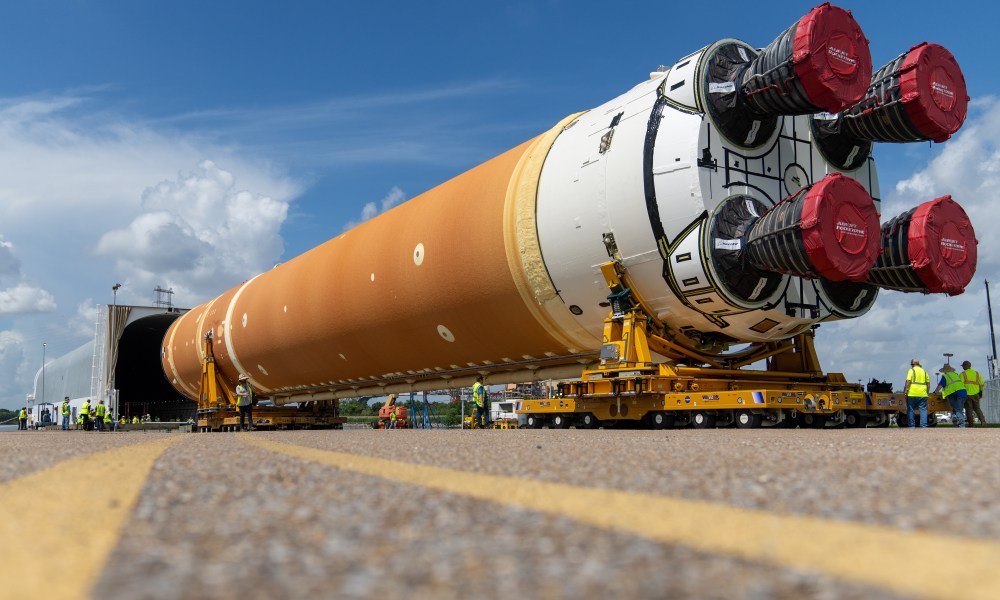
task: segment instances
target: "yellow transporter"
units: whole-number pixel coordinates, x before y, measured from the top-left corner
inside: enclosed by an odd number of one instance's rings
[[[715,389],[705,379],[664,376],[629,377],[613,376],[603,380],[585,380],[561,384],[562,398],[526,400],[519,403],[518,412],[527,415],[527,426],[536,428],[548,425],[559,429],[571,426],[593,428],[605,423],[630,423],[659,429],[689,425],[695,428],[730,427],[744,428],[769,427],[888,427],[892,413],[905,415],[905,400],[900,394],[882,393],[871,394],[853,389],[831,390],[828,385],[793,385],[776,382],[756,382],[758,386],[739,389]],[[672,391],[678,384],[683,391]],[[931,411],[944,409],[929,407]]]
[[[317,414],[310,411],[290,407],[256,406],[253,410],[253,427],[257,429],[318,429],[341,428],[347,419],[327,410]],[[239,414],[237,409],[229,407],[216,410],[200,411],[198,419],[198,430],[203,432],[214,431],[236,431],[239,427]]]
[[[683,384],[684,379],[655,376],[630,380],[614,377],[607,379],[616,390],[608,393],[592,381],[568,382],[560,385],[564,397],[526,400],[518,402],[518,413],[525,414],[528,427],[537,428],[548,425],[555,428],[578,427],[595,428],[604,423],[629,423],[658,429],[690,425],[695,428],[729,427],[744,428],[769,427],[889,427],[892,414],[905,427],[906,402],[901,393],[868,393],[850,389],[829,391],[820,386],[809,391],[800,386],[794,390],[762,387],[711,391],[704,388],[705,379],[691,380],[692,391],[662,392],[664,388],[672,388],[671,381]],[[928,425],[936,426],[935,412],[950,412],[950,406],[941,396],[930,396],[928,402]],[[648,386],[651,392],[635,392]]]
[[[560,397],[519,401],[516,412],[526,415],[527,427],[597,427],[602,424],[637,425],[660,428],[689,425],[696,428],[727,427],[889,427],[892,414],[905,419],[906,401],[902,394],[865,392],[860,385],[848,383],[842,374],[821,372],[813,344],[814,334],[810,329],[787,341],[755,344],[740,352],[726,355],[703,352],[675,343],[670,326],[656,319],[630,285],[624,268],[617,259],[600,266],[610,291],[608,298],[611,309],[604,326],[604,342],[598,368],[583,371],[581,380],[562,383],[559,387]],[[951,410],[942,399],[932,396],[928,403],[928,413]],[[766,359],[768,370],[750,370],[739,368]],[[653,352],[668,358],[667,362],[653,363]],[[678,366],[683,362],[705,366]]]
[[[199,388],[197,431],[201,432],[222,431],[235,431],[239,428],[240,422],[237,401],[231,389],[232,385],[222,377],[216,366],[212,337],[209,333],[202,341],[203,358]],[[339,415],[339,399],[323,399],[299,407],[275,406],[258,406],[253,409],[253,419],[249,426],[259,429],[341,428],[347,419]]]

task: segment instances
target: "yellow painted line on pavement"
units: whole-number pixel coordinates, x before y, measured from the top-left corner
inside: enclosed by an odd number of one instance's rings
[[[75,599],[88,598],[136,503],[140,492],[155,461],[170,446],[185,438],[181,434],[167,438],[94,453],[65,461],[45,470],[0,484],[0,563],[5,574],[0,595],[11,598]]]
[[[503,476],[495,476],[310,448],[241,434],[242,441],[279,453],[359,473],[565,517],[605,529],[626,532],[662,543],[678,544],[710,553],[719,553],[768,564],[813,571],[915,597],[995,600],[1000,594],[1000,544],[989,541],[954,537],[924,531],[906,532],[884,526],[773,513],[704,502],[614,490],[591,488]]]

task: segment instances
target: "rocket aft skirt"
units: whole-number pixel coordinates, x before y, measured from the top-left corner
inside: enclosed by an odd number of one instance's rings
[[[600,339],[577,324],[553,287],[540,254],[535,221],[535,201],[540,172],[548,150],[572,115],[548,132],[505,153],[238,286],[182,315],[169,329],[163,341],[162,364],[168,380],[182,395],[197,399],[203,360],[203,339],[212,332],[216,369],[232,384],[244,372],[259,391],[290,400],[355,395],[467,385],[478,372],[506,372],[526,380],[534,373],[561,368],[575,371],[600,347]]]

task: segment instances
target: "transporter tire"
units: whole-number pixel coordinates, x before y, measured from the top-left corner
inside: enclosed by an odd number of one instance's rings
[[[866,415],[856,411],[846,411],[844,422],[847,428],[866,428],[868,419]]]
[[[754,413],[748,410],[741,410],[736,413],[735,420],[736,428],[743,429],[757,428],[761,427],[763,419],[762,415]]]
[[[806,413],[802,415],[802,426],[807,428],[820,429],[824,428],[827,420],[826,415],[810,413]]]
[[[668,429],[673,427],[675,422],[675,415],[671,413],[662,411],[655,411],[650,413],[649,418],[649,422],[653,429]]]
[[[692,427],[696,429],[705,429],[714,428],[716,423],[716,417],[712,412],[701,410],[693,412],[690,419]]]
[[[597,429],[600,425],[600,420],[596,418],[592,413],[586,413],[581,416],[580,423],[580,427],[587,429]]]
[[[526,424],[528,428],[534,429],[538,429],[542,428],[542,421],[538,416],[533,414],[528,414],[526,420]]]
[[[552,423],[552,427],[556,429],[566,429],[570,427],[571,422],[571,418],[564,414],[557,414],[553,416]]]

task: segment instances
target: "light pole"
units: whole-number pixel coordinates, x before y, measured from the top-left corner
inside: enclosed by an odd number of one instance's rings
[[[990,379],[992,379],[997,376],[997,355],[995,334],[993,320],[989,286],[988,280],[985,280],[986,294],[990,332],[991,344],[993,353],[989,360]]]
[[[949,365],[950,365],[950,358],[955,355],[952,353],[945,353],[942,355],[946,357],[946,364]]]
[[[45,402],[45,368],[46,346],[47,346],[46,342],[42,342],[43,350],[43,355],[41,375],[41,388],[40,403]]]

